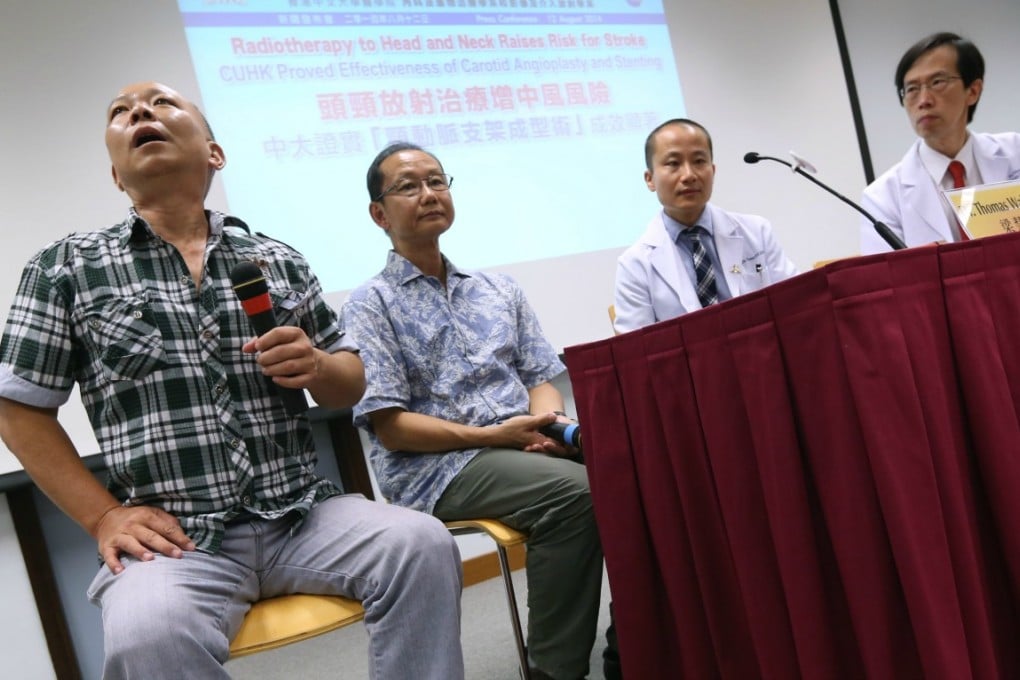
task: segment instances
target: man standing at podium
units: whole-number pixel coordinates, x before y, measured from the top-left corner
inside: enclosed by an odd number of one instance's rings
[[[727,212],[709,203],[712,193],[715,170],[711,136],[702,125],[690,119],[672,119],[660,125],[649,134],[645,146],[646,169],[644,179],[649,190],[655,192],[662,208],[653,218],[638,241],[624,252],[618,260],[615,289],[615,331],[625,332],[678,316],[763,287],[796,274],[796,269],[775,239],[770,223],[762,217]]]
[[[984,58],[972,42],[953,33],[941,32],[923,38],[906,51],[896,68],[895,83],[899,98],[918,137],[901,161],[886,172],[864,190],[862,205],[876,219],[884,223],[909,246],[965,239],[951,208],[941,195],[942,190],[992,183],[1020,178],[1020,134],[1009,132],[996,134],[970,133],[967,129],[983,91]],[[870,220],[861,218],[861,254],[889,251],[889,246],[875,231]]]

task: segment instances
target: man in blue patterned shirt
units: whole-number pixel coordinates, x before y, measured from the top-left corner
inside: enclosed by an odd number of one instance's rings
[[[573,453],[538,430],[564,417],[563,397],[550,381],[565,370],[518,285],[506,276],[458,270],[441,252],[438,240],[455,219],[449,178],[435,156],[412,144],[398,143],[381,151],[368,171],[370,215],[389,237],[393,247],[384,270],[352,293],[342,311],[344,326],[358,342],[366,365],[367,390],[355,411],[355,422],[369,433],[373,466],[382,492],[393,503],[432,513],[443,521],[492,516],[528,534],[527,565],[529,617],[528,648],[534,678],[584,678],[595,636],[601,590],[602,558],[585,468],[568,456]]]
[[[203,209],[213,175],[226,160],[200,110],[174,90],[158,83],[140,83],[123,89],[107,108],[106,140],[116,185],[130,197],[133,206],[125,222],[103,231],[75,234],[47,246],[26,265],[0,348],[0,435],[39,487],[97,540],[102,565],[88,592],[103,610],[106,678],[224,678],[229,643],[253,600],[294,592],[338,594],[359,599],[365,606],[372,678],[463,678],[459,633],[460,558],[455,543],[440,522],[425,515],[346,494],[314,473],[315,458],[306,416],[289,416],[272,386],[308,390],[323,406],[346,407],[363,393],[364,373],[355,345],[341,330],[303,256],[280,242],[250,232],[241,220]],[[265,275],[280,326],[255,339],[231,285],[230,270],[241,261],[257,262]],[[106,489],[88,472],[56,417],[76,381],[111,476]]]

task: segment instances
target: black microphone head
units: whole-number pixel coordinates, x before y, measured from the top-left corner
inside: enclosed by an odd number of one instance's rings
[[[759,162],[761,160],[759,154],[756,152],[749,152],[744,155],[743,159],[745,163],[752,164]]]
[[[242,261],[233,267],[230,274],[232,286],[239,299],[246,300],[268,292],[268,286],[260,268],[252,261]]]

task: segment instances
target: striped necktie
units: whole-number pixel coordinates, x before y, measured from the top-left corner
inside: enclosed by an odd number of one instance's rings
[[[707,236],[707,231],[698,225],[686,231],[691,241],[693,262],[696,276],[697,294],[702,307],[706,307],[719,302],[713,265],[701,240],[703,235]]]

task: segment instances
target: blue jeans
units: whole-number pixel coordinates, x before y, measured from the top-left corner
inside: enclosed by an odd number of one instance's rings
[[[373,679],[429,678],[439,680],[464,677],[460,635],[461,558],[455,542],[442,523],[429,515],[365,499],[358,494],[331,498],[314,507],[292,536],[293,519],[242,521],[229,525],[218,554],[191,552],[179,560],[158,555],[150,562],[124,557],[125,570],[116,577],[103,565],[89,588],[89,599],[103,609],[105,648],[104,678],[229,678],[221,664],[228,658],[229,644],[253,601],[287,593],[335,594],[361,600],[365,609],[365,624],[369,637],[370,672]]]

